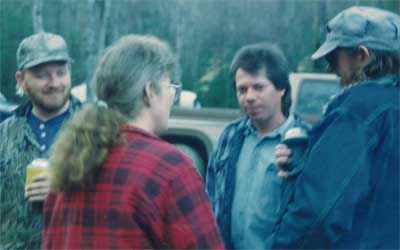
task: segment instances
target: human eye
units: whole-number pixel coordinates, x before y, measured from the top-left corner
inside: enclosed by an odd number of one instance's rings
[[[238,87],[237,90],[237,94],[239,95],[244,94],[247,90],[247,88],[245,87]]]
[[[34,71],[34,75],[35,77],[40,79],[44,79],[48,77],[48,75],[45,71],[39,70],[38,71]]]
[[[263,91],[264,90],[266,86],[262,84],[258,84],[258,83],[254,85],[253,84],[253,89],[256,91]]]
[[[66,68],[62,68],[58,70],[57,71],[57,75],[60,77],[65,76],[67,73],[67,69]]]

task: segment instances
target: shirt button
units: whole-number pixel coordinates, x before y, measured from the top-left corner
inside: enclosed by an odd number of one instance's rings
[[[44,132],[42,132],[40,136],[41,138],[45,138],[46,137],[46,133]]]
[[[45,145],[41,145],[40,149],[41,151],[45,151],[46,150],[46,146]]]
[[[43,124],[44,123],[40,124],[39,128],[42,129],[44,129],[45,125]]]

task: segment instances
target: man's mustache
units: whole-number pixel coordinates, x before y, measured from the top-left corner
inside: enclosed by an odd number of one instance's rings
[[[65,91],[65,87],[49,87],[45,88],[42,92],[46,94],[59,93],[64,93]]]

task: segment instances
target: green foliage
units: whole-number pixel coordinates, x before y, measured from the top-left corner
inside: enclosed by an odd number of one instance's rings
[[[95,9],[88,9],[87,1],[73,0],[43,0],[43,21],[45,30],[63,35],[67,42],[74,61],[72,68],[73,86],[88,80],[95,69],[95,62],[89,62],[89,54],[98,48],[89,48],[90,34],[97,35],[100,28],[106,28],[105,44],[108,45],[126,33],[151,34],[168,41],[178,54],[181,65],[181,80],[186,90],[198,91],[203,106],[235,107],[236,100],[227,68],[234,54],[240,47],[252,43],[268,41],[279,45],[287,55],[291,71],[324,71],[324,66],[319,62],[311,62],[308,58],[324,40],[326,22],[340,11],[355,4],[378,7],[399,13],[400,2],[396,0],[303,1],[283,0],[276,1],[220,0],[199,0],[195,1],[179,0],[119,0],[95,0]],[[0,91],[9,98],[15,99],[15,81],[14,76],[16,68],[15,55],[19,42],[33,32],[31,12],[32,1],[20,0],[0,0]],[[94,16],[98,22],[104,11],[105,1],[112,1],[109,19],[104,27],[91,27],[89,19]],[[212,80],[202,81],[203,76],[213,75]]]
[[[17,68],[16,63],[16,52],[19,42],[20,41],[31,32],[32,28],[31,16],[25,14],[30,12],[30,6],[28,1],[22,0],[15,0],[11,1],[7,0],[0,1],[0,77],[0,91],[7,97],[15,98],[16,82],[14,75]]]
[[[214,107],[233,108],[237,108],[237,103],[236,94],[234,88],[233,82],[229,74],[229,65],[220,61],[220,60],[216,58],[212,58],[208,68],[206,68],[205,74],[201,77],[199,82],[195,85],[199,87],[195,90],[198,93],[200,102],[202,103],[204,107]]]

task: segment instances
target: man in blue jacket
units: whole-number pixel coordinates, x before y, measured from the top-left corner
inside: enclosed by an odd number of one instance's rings
[[[302,119],[289,111],[291,103],[291,90],[288,77],[289,73],[287,62],[282,52],[278,47],[265,43],[246,46],[239,50],[232,61],[231,72],[238,101],[246,115],[228,125],[221,135],[216,151],[212,154],[207,171],[206,186],[221,233],[228,248],[241,249],[265,249],[266,241],[264,235],[271,233],[280,209],[280,201],[285,190],[285,186],[277,175],[278,169],[275,163],[274,150],[275,146],[281,142],[286,131],[293,127],[309,127]]]
[[[344,89],[329,105],[322,121],[314,127],[310,133],[309,147],[306,154],[303,169],[296,182],[291,202],[286,206],[274,230],[274,234],[268,237],[273,248],[288,249],[292,248],[347,249],[398,249],[400,230],[399,157],[400,149],[399,144],[400,94],[399,90],[400,76],[400,17],[393,13],[369,7],[352,7],[341,12],[327,24],[327,39],[311,58],[315,59],[324,58],[328,61],[330,69],[339,75]],[[279,165],[285,164],[290,153],[288,149],[280,145],[276,150]]]

